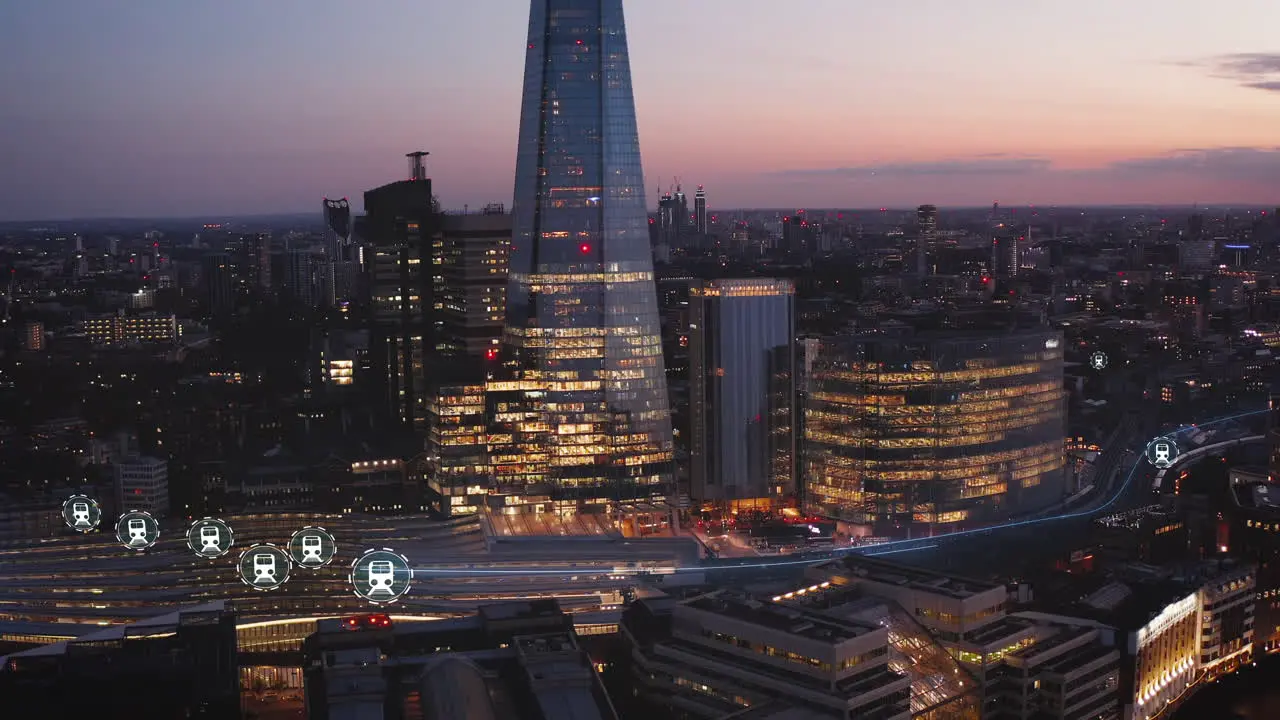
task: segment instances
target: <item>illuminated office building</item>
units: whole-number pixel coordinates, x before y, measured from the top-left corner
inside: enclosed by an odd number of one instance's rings
[[[508,255],[511,238],[511,215],[499,204],[491,204],[478,213],[440,215],[440,232],[433,240],[432,262],[435,268],[432,318],[437,334],[436,352],[475,361],[491,362],[497,359],[504,322],[508,273]]]
[[[806,479],[805,505],[808,511],[869,527],[874,535],[925,535],[962,526],[978,526],[1059,501],[1064,491],[1065,400],[1061,333],[1047,331],[995,336],[922,335],[903,339],[872,336],[827,339],[806,344],[803,472]]]
[[[525,486],[524,494],[548,497],[553,505],[566,508],[618,500],[666,497],[672,478],[672,437],[638,136],[621,0],[532,0],[517,158],[504,358],[516,381],[491,401],[513,427],[518,454],[504,483]]]
[[[158,315],[152,314],[132,316],[118,314],[108,316],[86,319],[83,325],[85,333],[93,344],[111,346],[175,342],[180,336],[180,327],[174,315]]]
[[[794,287],[789,280],[746,279],[697,282],[689,291],[690,313],[689,332],[691,441],[691,497],[696,501],[767,507],[778,504],[795,491],[795,467],[794,402],[796,392],[793,368],[796,349],[794,326]]]
[[[489,491],[488,416],[486,410],[487,389],[484,382],[470,384],[442,385],[435,388],[430,399],[427,443],[428,449],[425,472],[426,482],[432,492],[437,511],[447,516],[474,513],[478,511]]]
[[[408,427],[423,428],[426,422],[428,398],[427,386],[429,349],[434,347],[434,328],[429,320],[433,282],[430,264],[423,261],[430,257],[431,243],[436,231],[438,212],[424,164],[425,152],[409,153],[409,178],[365,192],[364,238],[372,245],[369,272],[372,318],[370,350],[371,362],[387,407],[393,416]]]

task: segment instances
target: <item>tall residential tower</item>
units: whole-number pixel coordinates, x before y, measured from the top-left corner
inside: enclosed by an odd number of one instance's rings
[[[496,480],[508,490],[564,508],[622,500],[666,497],[672,483],[672,427],[668,404],[653,267],[622,0],[532,0],[516,170],[504,361],[515,373],[508,398],[497,398],[499,422],[506,418],[517,453],[495,466]]]

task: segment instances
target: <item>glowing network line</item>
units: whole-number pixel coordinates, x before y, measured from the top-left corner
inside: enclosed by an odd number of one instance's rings
[[[1127,491],[1144,458],[1140,455],[1130,469],[1124,481],[1106,501],[1096,508],[1071,512],[1040,518],[1033,518],[918,538],[891,541],[868,546],[839,548],[821,553],[822,557],[816,557],[707,566],[696,566],[668,568],[658,572],[643,568],[631,568],[610,572],[594,568],[547,569],[441,568],[422,567],[413,569],[415,573],[427,575],[469,577],[467,576],[548,575],[553,576],[640,575],[761,569],[814,564],[843,555],[853,553],[875,557],[938,548],[941,540],[983,534],[1009,529],[1097,515],[1116,503]],[[1172,437],[1182,433],[1197,431],[1219,424],[1267,413],[1267,408],[1237,414],[1183,427],[1161,434],[1160,437]]]

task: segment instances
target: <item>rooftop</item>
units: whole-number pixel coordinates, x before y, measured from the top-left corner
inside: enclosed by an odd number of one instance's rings
[[[864,635],[880,628],[872,624],[842,619],[805,609],[786,606],[763,601],[737,591],[721,590],[686,601],[683,605],[690,608],[716,614],[805,638],[835,644]]]
[[[871,582],[908,588],[959,599],[964,599],[996,589],[1003,591],[1005,586],[995,583],[947,574],[927,569],[859,555],[850,555],[818,565],[814,569],[825,572],[844,573]]]
[[[128,624],[114,625],[99,631],[85,634],[70,640],[61,641],[0,657],[0,667],[4,666],[10,659],[44,657],[68,654],[72,645],[86,643],[99,643],[132,639],[143,639],[149,637],[174,633],[181,625],[196,622],[203,616],[220,614],[227,611],[227,604],[224,600],[185,608],[179,611],[149,618]]]

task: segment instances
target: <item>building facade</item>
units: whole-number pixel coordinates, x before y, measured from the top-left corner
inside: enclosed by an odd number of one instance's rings
[[[1061,332],[1041,331],[1011,335],[974,336],[924,335],[904,339],[869,336],[825,340],[806,344],[803,472],[807,483],[804,504],[808,511],[866,527],[876,536],[916,536],[993,522],[1059,501],[1065,489],[1064,446],[1066,413]]]
[[[180,336],[180,327],[175,316],[171,314],[167,315],[148,314],[132,316],[121,314],[85,319],[83,327],[86,334],[94,345],[113,346],[175,342]]]
[[[655,706],[692,718],[725,718],[750,707],[762,718],[788,716],[814,718],[875,718],[879,720],[907,720],[912,717],[910,678],[890,668],[889,630],[881,625],[785,606],[732,591],[722,590],[678,603],[665,599],[639,601],[624,613],[621,630],[632,651],[632,671],[637,693]]]
[[[134,456],[117,460],[114,464],[117,506],[122,512],[143,511],[156,515],[166,515],[169,509],[168,465],[165,460],[143,456]]]
[[[370,357],[380,391],[391,415],[410,428],[425,428],[429,393],[427,389],[429,349],[435,346],[433,327],[429,316],[433,301],[433,282],[430,262],[430,245],[436,233],[438,215],[431,182],[424,165],[425,151],[408,154],[410,179],[385,185],[365,193],[364,233],[370,245],[369,281],[372,321],[371,328]]]
[[[507,286],[508,256],[512,230],[511,215],[499,204],[487,206],[482,212],[462,214],[448,213],[440,217],[440,234],[434,239],[432,261],[436,268],[433,317],[437,333],[436,351],[471,361],[492,362],[497,359],[503,328]]]
[[[517,379],[533,383],[535,390],[516,390],[516,396],[497,401],[523,415],[521,431],[536,450],[522,462],[521,474],[534,494],[549,496],[554,507],[567,509],[625,499],[666,497],[672,479],[672,430],[667,393],[630,68],[621,0],[532,0],[517,159],[504,360]]]
[[[794,412],[796,392],[794,370],[795,353],[794,288],[790,281],[766,279],[700,281],[690,288],[689,354],[690,358],[691,472],[691,496],[694,501],[770,507],[794,494],[796,447]]]

